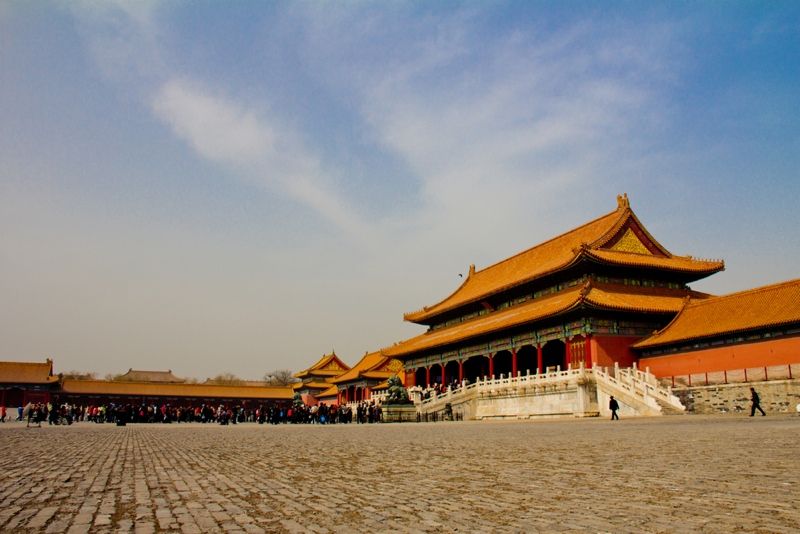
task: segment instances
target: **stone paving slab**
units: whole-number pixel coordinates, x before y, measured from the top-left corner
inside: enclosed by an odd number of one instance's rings
[[[126,427],[81,423],[66,427],[27,428],[19,423],[0,424],[0,532],[94,533],[219,532],[263,533],[440,532],[800,532],[800,417],[677,416],[612,422],[602,419],[529,422],[477,422],[330,426],[188,425],[130,425]]]

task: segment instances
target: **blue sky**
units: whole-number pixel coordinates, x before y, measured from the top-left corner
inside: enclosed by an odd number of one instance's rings
[[[172,369],[176,374],[201,378],[227,371],[252,379],[277,368],[303,369],[332,348],[352,365],[362,354],[419,333],[420,327],[402,322],[402,314],[436,302],[456,288],[471,262],[479,269],[614,209],[616,194],[626,191],[643,224],[673,253],[725,259],[726,271],[694,285],[699,290],[724,293],[798,277],[800,250],[798,203],[800,196],[800,6],[797,2],[463,2],[238,2],[11,2],[0,3],[0,359],[55,360],[57,371],[92,370],[101,374],[140,369]]]

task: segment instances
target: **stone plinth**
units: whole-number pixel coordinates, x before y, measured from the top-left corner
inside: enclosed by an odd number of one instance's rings
[[[417,410],[414,404],[382,404],[382,410],[383,422],[417,422]]]

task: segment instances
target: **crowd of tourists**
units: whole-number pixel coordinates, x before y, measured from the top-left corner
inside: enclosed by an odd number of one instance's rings
[[[27,422],[27,426],[35,425],[41,427],[41,423],[46,421],[50,424],[71,424],[75,419],[75,407],[66,404],[58,405],[54,405],[50,403],[29,403],[24,406],[19,406],[16,410],[16,417],[9,415],[5,406],[0,406],[0,422],[4,423],[8,420],[23,421]]]
[[[132,423],[217,423],[223,425],[249,422],[263,424],[345,424],[354,422],[360,424],[381,422],[382,412],[380,405],[372,401],[359,403],[354,410],[348,405],[340,406],[323,403],[310,406],[301,403],[291,402],[262,403],[257,406],[214,404],[189,405],[116,403],[81,405],[73,404],[31,403],[17,408],[16,421],[26,421],[28,425],[40,426],[44,421],[51,425],[70,424],[74,422],[115,423],[121,425]],[[0,422],[5,422],[7,414],[5,406],[0,406]]]

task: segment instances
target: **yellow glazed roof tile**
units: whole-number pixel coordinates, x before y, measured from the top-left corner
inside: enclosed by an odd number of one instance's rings
[[[674,289],[629,286],[610,284],[593,283],[573,287],[551,296],[543,297],[442,329],[432,330],[393,346],[383,349],[384,355],[403,358],[424,350],[444,346],[501,330],[554,316],[580,306],[587,306],[604,309],[650,313],[676,313],[680,310],[688,295],[701,299],[708,296],[703,293]]]
[[[327,389],[331,386],[331,382],[312,381],[305,382],[297,383],[293,384],[294,389],[317,389],[322,390]]]
[[[677,313],[682,307],[688,297],[700,299],[709,298],[708,294],[692,291],[656,288],[597,284],[584,296],[584,303],[591,306],[609,310],[630,311],[646,313]]]
[[[663,329],[633,346],[641,349],[697,339],[786,325],[800,322],[800,279],[785,282],[703,300],[692,300],[686,303],[678,315]]]
[[[330,385],[330,387],[314,396],[318,399],[322,399],[335,398],[338,394],[338,387],[335,385]]]
[[[429,331],[393,346],[383,349],[384,354],[395,357],[406,356],[418,351],[445,345],[473,337],[558,314],[576,305],[580,299],[582,286],[575,287],[552,296],[537,299],[506,309],[494,312],[450,327]]]
[[[386,356],[379,350],[374,352],[365,354],[360,361],[356,364],[347,372],[331,381],[337,384],[346,382],[356,380],[362,377],[377,379],[387,378],[402,370],[402,364]]]
[[[405,319],[413,322],[419,321],[470,302],[478,301],[482,298],[502,290],[539,277],[562,268],[572,262],[577,254],[572,250],[586,243],[594,242],[615,226],[624,213],[624,209],[619,209],[582,226],[481,270],[476,271],[471,267],[468,277],[454,293],[439,303],[405,315]]]
[[[223,399],[246,399],[287,400],[293,398],[292,386],[276,386],[268,387],[246,386],[230,386],[199,384],[171,383],[144,383],[127,381],[123,382],[90,380],[80,380],[64,379],[62,386],[62,392],[74,394],[102,395],[160,396],[165,397],[190,397],[204,399],[218,398]]]
[[[314,364],[309,368],[294,374],[294,377],[304,379],[314,377],[335,377],[350,369],[347,365],[338,358],[334,350],[332,353],[324,355]]]
[[[407,321],[422,323],[441,313],[455,309],[466,304],[479,302],[491,295],[563,269],[578,261],[584,255],[602,261],[622,265],[650,267],[703,274],[711,274],[724,268],[724,262],[718,261],[696,260],[690,257],[673,256],[651,236],[631,210],[626,196],[618,198],[618,208],[614,211],[493,265],[477,271],[471,265],[468,277],[459,288],[439,303],[404,315]],[[648,251],[648,255],[629,251]],[[632,231],[634,227],[640,238]],[[644,246],[643,241],[648,243],[650,247]]]
[[[641,267],[654,267],[678,271],[710,273],[716,272],[724,268],[724,263],[720,260],[701,260],[686,256],[677,256],[665,257],[604,249],[588,250],[587,256],[616,265],[625,265]]]
[[[33,384],[47,384],[56,382],[60,379],[52,374],[52,363],[49,359],[44,362],[0,362],[0,383]]]
[[[185,379],[175,376],[171,370],[161,371],[135,370],[131,368],[129,371],[119,377],[120,380],[140,382],[178,383],[184,383]]]

